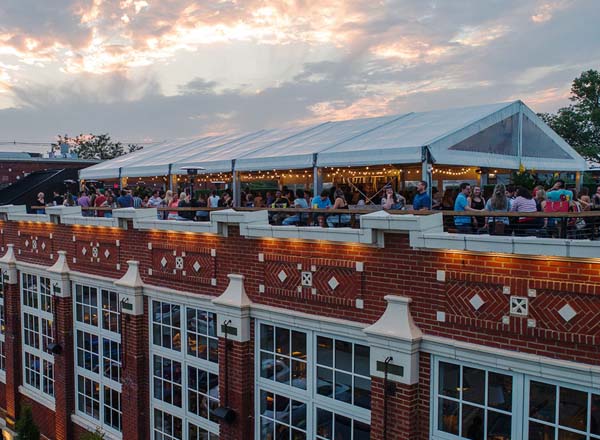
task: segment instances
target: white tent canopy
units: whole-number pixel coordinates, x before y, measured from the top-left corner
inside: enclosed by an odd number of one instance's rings
[[[588,169],[585,160],[520,101],[516,102],[422,112],[414,112],[392,116],[331,122],[310,126],[263,130],[251,133],[205,137],[176,142],[165,142],[147,147],[140,151],[80,170],[80,179],[98,179],[176,174],[183,174],[181,167],[197,167],[203,172],[258,171],[336,166],[363,166],[389,164],[421,164],[426,149],[435,164],[515,169],[521,164],[530,169],[555,171],[582,171]]]

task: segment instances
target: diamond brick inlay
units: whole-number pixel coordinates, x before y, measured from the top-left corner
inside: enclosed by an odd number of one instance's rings
[[[85,255],[87,254],[87,250],[84,246],[81,251],[82,255],[86,256]]]
[[[107,258],[108,259],[110,255],[110,253],[108,249],[106,250],[105,250],[104,254],[105,258]]]
[[[195,272],[198,272],[200,270],[201,266],[199,262],[197,261],[192,265],[194,266],[192,266]]]
[[[567,302],[558,312],[563,319],[567,322],[568,322],[572,319],[577,315],[577,313]]]
[[[506,314],[507,303],[507,299],[502,292],[502,285],[494,285],[452,280],[446,282],[446,299],[448,308],[447,313],[456,315],[466,317],[496,321],[500,321],[502,316]],[[470,301],[477,294],[485,304],[480,310],[475,309]]]
[[[167,265],[167,261],[165,257],[163,257],[160,262],[160,263],[163,268]]]
[[[329,279],[328,284],[332,290],[335,290],[339,285],[339,283],[337,279],[336,280],[335,276],[334,276]]]
[[[469,301],[472,306],[475,310],[479,310],[483,305],[485,303],[481,297],[477,294],[475,294]]]
[[[277,275],[279,279],[282,283],[287,279],[287,275],[284,270],[281,270]]]

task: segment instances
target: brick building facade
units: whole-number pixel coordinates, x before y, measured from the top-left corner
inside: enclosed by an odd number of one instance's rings
[[[81,169],[90,166],[98,161],[89,160],[36,158],[24,159],[16,159],[0,157],[0,189],[17,182],[25,176],[33,172],[38,171],[57,169],[70,168]]]
[[[116,210],[112,219],[81,217],[76,208],[50,207],[46,215],[28,215],[17,207],[0,207],[0,266],[3,278],[0,372],[0,401],[6,433],[11,433],[22,405],[30,405],[42,434],[49,439],[78,439],[83,432],[100,429],[108,439],[376,439],[600,439],[600,245],[567,240],[506,237],[468,237],[441,233],[441,216],[414,217],[376,213],[363,216],[360,230],[268,226],[265,212],[212,212],[211,222],[158,221],[153,210]]]

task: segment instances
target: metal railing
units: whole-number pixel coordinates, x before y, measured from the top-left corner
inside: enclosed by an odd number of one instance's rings
[[[446,211],[424,210],[417,211],[409,210],[384,210],[392,215],[427,215],[442,213],[444,221],[444,231],[452,233],[503,235],[526,235],[530,236],[600,240],[600,210],[579,212],[508,212]],[[350,206],[346,209],[284,208],[235,208],[179,207],[175,208],[165,207],[157,208],[159,220],[208,221],[210,217],[210,212],[226,209],[233,209],[237,211],[258,211],[267,210],[270,224],[276,226],[284,225],[330,227],[343,227],[360,228],[360,216],[383,209],[375,204],[365,206]],[[112,217],[113,207],[82,207],[83,216]],[[45,209],[43,206],[32,206],[34,212]]]

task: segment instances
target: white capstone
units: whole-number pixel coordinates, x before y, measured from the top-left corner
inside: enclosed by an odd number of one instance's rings
[[[576,311],[567,303],[558,311],[559,314],[567,323],[577,315]]]
[[[475,294],[469,301],[475,310],[479,310],[484,303],[485,303],[481,297],[477,294]]]
[[[436,273],[436,280],[439,282],[445,282],[446,278],[446,272],[443,270],[437,270]]]
[[[357,309],[364,309],[364,300],[359,298],[360,299],[356,299],[355,304]]]
[[[445,312],[441,311],[437,311],[436,314],[436,320],[439,322],[445,322],[446,320],[446,316]]]

